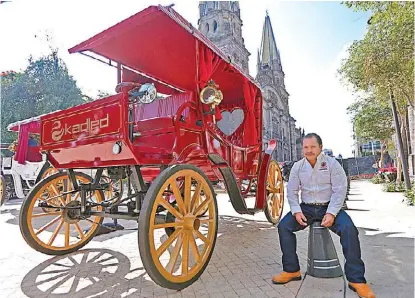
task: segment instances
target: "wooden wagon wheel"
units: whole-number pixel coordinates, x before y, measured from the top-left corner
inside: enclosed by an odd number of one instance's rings
[[[50,176],[59,172],[59,170],[52,166],[51,166],[45,170],[42,174],[41,176],[41,180],[42,180]]]
[[[278,164],[275,160],[271,160],[268,167],[267,179],[266,186],[267,194],[266,201],[266,205],[264,210],[267,220],[271,223],[275,225],[279,222],[282,215],[284,202],[284,187],[281,169]]]
[[[194,165],[175,165],[164,170],[152,183],[145,197],[139,220],[139,248],[144,267],[151,278],[162,287],[178,290],[185,288],[195,282],[204,271],[212,255],[216,240],[218,219],[217,204],[213,187],[204,173]],[[176,199],[176,206],[171,205],[166,198],[165,193],[171,187]],[[159,206],[163,206],[166,210],[174,216],[173,220],[166,220],[166,216],[157,211]],[[181,195],[176,182],[184,179],[184,196]],[[174,228],[174,232],[167,234],[165,228]],[[205,198],[201,203],[200,199],[202,192]],[[204,216],[200,216],[204,211],[207,206],[207,210]],[[193,191],[192,186],[196,186]]]
[[[121,179],[111,179],[110,177],[106,176],[102,176],[100,183],[104,188],[104,195],[106,200],[111,200],[117,192],[120,196],[122,196],[124,189],[123,180]],[[113,203],[119,200],[119,196]]]
[[[38,183],[42,180],[50,176],[59,172],[59,170],[54,167],[47,161],[48,167],[43,167],[38,176],[36,180],[36,183]],[[57,199],[52,199],[51,202],[52,204],[59,205],[59,200]],[[47,212],[51,212],[54,211],[53,209],[49,208],[42,208],[43,211],[47,213]]]
[[[6,195],[6,184],[5,179],[2,174],[1,176],[0,174],[0,207],[4,204]]]
[[[103,217],[93,216],[86,218],[80,218],[80,192],[72,191],[73,187],[67,174],[68,173],[60,172],[46,178],[40,182],[32,189],[23,203],[21,208],[19,222],[21,233],[26,242],[34,249],[40,252],[51,255],[63,255],[77,250],[87,244],[94,236],[103,220]],[[103,191],[97,190],[96,191],[87,193],[87,202],[100,203],[104,198]],[[75,173],[78,183],[88,183],[92,181],[91,177],[82,173]],[[90,207],[94,211],[102,211],[102,206]],[[53,210],[45,213],[46,208]],[[64,192],[72,192],[67,194],[60,194]],[[65,210],[61,207],[67,207]]]

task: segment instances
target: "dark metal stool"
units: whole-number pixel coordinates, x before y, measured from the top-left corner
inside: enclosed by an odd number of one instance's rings
[[[314,277],[323,278],[330,278],[341,277],[343,273],[329,230],[321,225],[321,221],[315,221],[310,226],[308,244],[308,251],[307,274]]]

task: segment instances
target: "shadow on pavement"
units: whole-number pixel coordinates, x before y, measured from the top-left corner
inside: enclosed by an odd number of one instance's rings
[[[21,290],[29,297],[84,297],[88,296],[103,297],[139,297],[149,295],[159,296],[177,293],[173,290],[167,290],[154,283],[148,276],[143,267],[131,268],[132,260],[122,253],[108,249],[84,249],[67,255],[54,257],[38,265],[25,275],[21,283]],[[224,247],[228,248],[228,237],[237,233],[245,234],[250,230],[253,237],[248,241],[256,242],[261,241],[261,235],[268,232],[266,228],[274,228],[269,224],[232,216],[220,216],[218,238],[214,256],[216,251],[223,251]],[[117,237],[122,231],[105,235],[99,237]],[[249,247],[242,246],[237,249],[249,251]],[[260,233],[252,233],[252,229],[263,231]],[[271,232],[275,239],[275,230]],[[182,264],[179,259],[177,265]],[[262,240],[266,239],[265,235]]]
[[[24,278],[21,284],[22,291],[29,297],[85,297],[91,295],[99,295],[99,297],[112,297],[116,289],[128,288],[129,280],[125,278],[127,274],[143,268],[137,268],[130,271],[130,261],[126,256],[118,252],[106,249],[89,249],[87,250],[81,250],[68,255],[55,257],[37,266],[28,273]]]
[[[401,233],[382,233],[375,229],[363,228],[358,228],[362,254],[362,259],[365,264],[366,274],[365,276],[372,289],[378,297],[414,297],[414,238],[397,237]],[[333,236],[333,240],[337,243],[337,252],[341,260],[342,265],[344,265],[343,256],[339,242],[339,237]],[[352,293],[350,297],[356,297]]]

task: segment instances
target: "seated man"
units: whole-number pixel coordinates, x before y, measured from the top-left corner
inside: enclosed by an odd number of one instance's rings
[[[374,298],[375,296],[367,284],[364,276],[365,268],[361,255],[358,231],[348,214],[341,209],[345,200],[347,189],[347,178],[341,166],[334,158],[322,154],[322,140],[317,134],[311,133],[305,136],[303,140],[303,151],[305,158],[295,163],[291,170],[287,190],[287,195],[291,211],[279,223],[278,229],[282,254],[283,272],[273,277],[272,281],[277,284],[284,284],[294,280],[301,280],[299,261],[296,252],[296,237],[294,232],[304,229],[314,221],[321,221],[322,226],[329,228],[339,236],[345,258],[345,274],[349,284],[349,288],[357,292],[359,297]],[[298,198],[299,190],[301,190],[301,204],[299,204]]]

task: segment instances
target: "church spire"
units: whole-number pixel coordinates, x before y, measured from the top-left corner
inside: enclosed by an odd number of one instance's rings
[[[277,47],[268,11],[267,10],[263,28],[261,46],[260,51],[260,55],[259,57],[261,66],[265,67],[266,65],[270,68],[274,68],[274,60],[277,64],[277,68],[282,69],[281,65],[281,61],[279,51]]]

